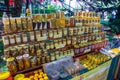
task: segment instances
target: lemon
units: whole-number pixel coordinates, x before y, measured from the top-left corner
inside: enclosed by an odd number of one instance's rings
[[[22,74],[18,74],[13,78],[16,80],[22,80],[25,76]]]
[[[0,72],[0,80],[3,80],[9,77],[10,76],[10,72]]]

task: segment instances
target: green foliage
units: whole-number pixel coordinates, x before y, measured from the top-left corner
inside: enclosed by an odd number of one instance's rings
[[[116,34],[120,34],[120,19],[116,19],[111,22],[109,22],[109,27],[111,28],[112,32]]]

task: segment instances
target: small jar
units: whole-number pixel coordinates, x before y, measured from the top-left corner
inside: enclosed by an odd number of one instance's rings
[[[24,43],[28,42],[27,34],[22,34],[22,42]]]
[[[9,37],[10,41],[10,44],[13,45],[15,44],[15,36],[14,35],[10,35]]]
[[[37,58],[37,65],[41,65],[41,57],[39,55]]]
[[[34,45],[30,45],[29,48],[29,53],[31,56],[35,55],[35,46]]]
[[[79,54],[80,50],[79,52],[79,46],[77,45],[74,46],[75,50],[75,53],[76,55]]]
[[[10,50],[9,48],[4,50],[5,57],[6,59],[11,57]]]
[[[41,60],[42,64],[46,63],[45,56],[42,56]]]
[[[18,56],[18,54],[17,49],[13,47],[14,48],[10,48],[10,52],[12,57],[14,57]]]
[[[50,56],[46,56],[46,60],[48,64],[50,61]]]
[[[23,41],[21,39],[21,35],[19,34],[17,35],[15,35],[15,41],[18,45],[19,44]]]
[[[55,56],[54,53],[52,53],[50,55],[51,57],[51,61],[54,61],[55,60]]]
[[[36,56],[30,58],[31,67],[34,67],[32,68],[36,67],[37,63],[37,60]]]
[[[2,38],[4,45],[5,46],[6,46],[10,45],[9,41],[9,37],[7,36],[3,36]]]

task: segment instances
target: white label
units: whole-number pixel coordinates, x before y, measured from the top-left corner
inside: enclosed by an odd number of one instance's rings
[[[37,35],[37,41],[40,41],[40,35]]]
[[[34,36],[31,36],[31,40],[34,40]]]
[[[45,23],[44,28],[45,29],[47,29],[47,23]]]
[[[24,42],[27,42],[27,37],[24,37]]]
[[[61,31],[59,35],[61,36],[58,37],[62,37],[62,32]]]
[[[19,38],[17,38],[17,42],[20,43],[21,41],[21,39]]]
[[[9,41],[7,40],[6,39],[4,44],[6,45],[9,45]]]
[[[14,44],[16,42],[14,41],[16,40],[12,39],[10,40],[11,44]]]
[[[51,59],[52,60],[54,60],[55,59],[53,55]]]
[[[53,33],[51,32],[49,35],[49,37],[53,38],[51,37],[53,37]]]

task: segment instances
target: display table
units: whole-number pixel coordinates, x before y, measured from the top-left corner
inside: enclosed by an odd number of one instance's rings
[[[81,80],[79,79],[84,80],[106,80],[108,73],[109,68],[111,63],[111,60],[108,61],[102,64],[96,68],[85,73],[81,75],[75,77],[70,80]]]

